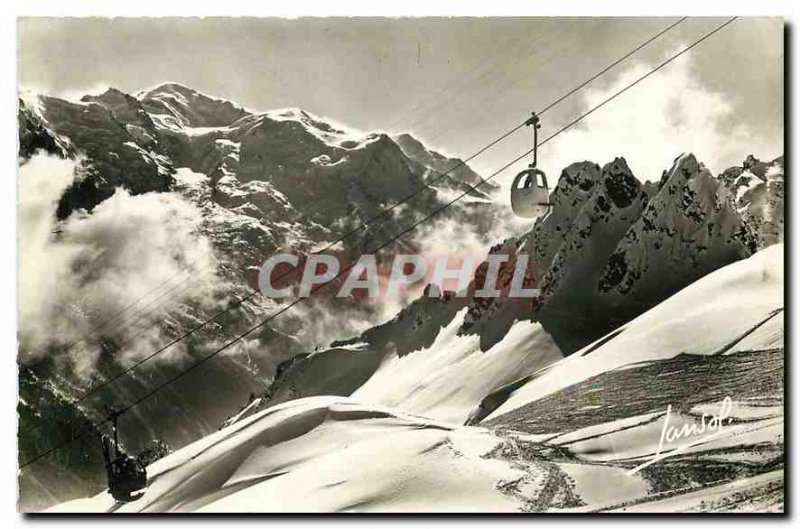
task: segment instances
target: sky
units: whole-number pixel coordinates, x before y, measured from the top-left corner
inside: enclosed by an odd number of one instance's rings
[[[587,18],[114,18],[22,18],[18,25],[18,78],[20,88],[67,98],[101,92],[110,85],[131,94],[164,82],[178,82],[205,93],[226,98],[256,112],[294,106],[364,131],[410,132],[432,147],[454,156],[465,158],[634,48],[678,18]],[[623,155],[639,179],[655,181],[681,152],[693,151],[715,174],[753,154],[764,159],[779,156],[783,150],[783,20],[776,18],[741,18],[541,148],[540,164],[554,179],[566,164],[587,159],[602,164]],[[579,92],[542,115],[542,137],[546,137],[724,21],[720,18],[690,18]],[[531,147],[528,133],[519,131],[471,163],[485,177]],[[495,179],[505,186],[523,161]]]

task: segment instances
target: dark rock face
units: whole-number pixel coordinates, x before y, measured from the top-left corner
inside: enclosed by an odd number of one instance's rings
[[[749,228],[734,208],[729,194],[723,184],[712,176],[691,154],[679,157],[669,171],[658,192],[649,202],[643,213],[615,249],[598,284],[598,292],[607,304],[619,307],[626,316],[637,312],[633,308],[623,309],[626,304],[648,308],[715,269],[750,255],[755,251],[755,242]]]
[[[160,440],[152,440],[144,446],[141,452],[135,458],[145,467],[146,467],[168,455],[173,451],[168,444]]]
[[[94,432],[91,418],[62,395],[52,383],[39,377],[31,370],[21,366],[19,373],[19,401],[17,407],[20,432],[26,432],[18,441],[19,465],[25,464],[60,442],[70,439],[78,432],[89,432],[47,457],[40,458],[22,471],[19,480],[19,508],[26,511],[43,509],[54,503],[94,494],[106,486],[106,477],[103,460],[98,447],[100,442]],[[51,420],[45,423],[40,422],[46,418]]]
[[[75,103],[45,96],[41,97],[41,114],[54,135],[67,140],[73,154],[79,154],[84,157],[74,185],[65,192],[58,209],[58,218],[64,218],[77,209],[91,210],[98,204],[112,195],[117,187],[123,187],[133,194],[169,190],[172,183],[172,167],[155,139],[155,131],[136,101],[118,93],[107,93],[101,96],[89,98],[83,103]],[[132,122],[120,121],[117,114]],[[149,125],[149,129],[135,123]]]
[[[713,270],[751,255],[757,248],[753,230],[756,214],[738,211],[724,185],[716,179],[690,154],[678,158],[659,184],[641,184],[630,171],[624,159],[618,158],[602,168],[587,162],[571,165],[563,171],[551,196],[554,205],[550,214],[536,223],[524,242],[524,248],[534,256],[534,275],[542,293],[541,299],[525,310],[508,314],[509,320],[529,318],[540,322],[566,355],[595,340]],[[470,327],[480,329],[480,322],[504,315],[497,301],[474,300],[470,307]],[[776,197],[782,188],[782,172],[776,161],[771,167],[752,159],[745,164],[764,175],[773,175],[772,184]],[[773,210],[782,212],[782,203],[773,198]],[[750,174],[744,168],[736,174]]]
[[[546,217],[537,220],[525,243],[525,251],[531,255],[533,259],[536,282],[539,283],[549,268],[565,237],[586,201],[591,197],[600,179],[601,169],[599,165],[586,161],[572,164],[563,170],[555,187],[551,194],[552,210]]]
[[[516,320],[530,319],[540,322],[566,355],[600,337],[713,270],[752,254],[757,247],[751,227],[734,208],[729,192],[691,154],[678,158],[659,184],[641,184],[621,157],[601,168],[589,162],[572,164],[563,171],[551,195],[552,211],[539,220],[521,244],[521,251],[532,254],[534,282],[541,289],[542,297],[530,305],[510,304],[503,300],[474,299],[470,302],[468,316],[460,332],[481,334],[483,350],[502,339],[502,333],[484,337],[488,329],[507,329]],[[767,169],[752,159],[748,165],[767,175]],[[498,319],[507,319],[507,325],[498,327]]]
[[[19,143],[18,156],[22,159],[28,159],[37,151],[43,151],[50,154],[62,157],[72,154],[64,144],[45,125],[40,116],[21,99],[18,99],[18,127]]]
[[[595,184],[591,186],[591,193],[575,216],[568,230],[559,239],[561,243],[541,283],[542,295],[541,304],[536,316],[567,355],[594,338],[605,333],[607,328],[614,323],[614,318],[595,302],[597,283],[604,271],[613,250],[644,209],[649,197],[628,167],[623,158],[617,158],[595,175]]]
[[[633,176],[624,158],[617,158],[610,164],[606,165],[603,169],[603,182],[605,186],[605,193],[616,208],[627,208],[640,194],[641,183]]]

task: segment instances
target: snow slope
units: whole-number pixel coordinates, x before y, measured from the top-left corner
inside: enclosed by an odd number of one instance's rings
[[[104,492],[92,498],[70,502],[55,507],[48,512],[163,512],[167,511],[242,512],[456,511],[461,512],[514,511],[520,505],[496,488],[496,482],[518,478],[522,473],[507,462],[481,457],[502,441],[486,430],[477,428],[459,428],[438,422],[396,413],[380,407],[360,405],[348,399],[332,397],[313,397],[282,404],[260,412],[190,445],[148,467],[149,481],[146,493],[138,500],[120,507]]]
[[[582,350],[485,399],[483,409],[494,410],[479,424],[502,431],[516,431],[557,451],[556,463],[575,479],[576,492],[585,502],[565,507],[569,510],[661,512],[687,511],[726,512],[782,511],[784,506],[784,389],[783,246],[778,244],[706,276],[644,314]],[[602,498],[609,485],[616,492],[631,488],[631,493]],[[580,460],[580,465],[565,467],[558,460],[572,456]],[[720,415],[722,428],[709,429],[709,418]],[[633,478],[646,480],[646,493],[637,492]],[[610,475],[599,475],[596,465],[603,466]],[[688,432],[678,438],[670,437],[672,431]]]
[[[486,419],[491,420],[520,406],[604,372],[643,362],[666,359],[682,354],[709,355],[717,353],[746,336],[747,332],[784,307],[783,290],[784,246],[779,244],[761,251],[748,259],[734,263],[710,274],[603,338],[544,370],[531,382],[521,388]]]
[[[402,356],[394,354],[385,359],[375,373],[351,396],[361,401],[378,403],[398,408],[407,412],[463,424],[485,396],[500,387],[528,373],[560,360],[562,356],[559,349],[541,325],[528,321],[516,321],[502,340],[486,351],[480,351],[479,335],[457,335],[458,330],[468,309],[463,309],[439,334],[431,346]]]
[[[330,347],[296,359],[287,364],[270,389],[262,407],[295,398],[319,395],[351,396],[361,401],[389,406],[406,412],[464,424],[486,395],[527,374],[562,359],[561,351],[540,324],[527,321],[516,321],[501,340],[486,350],[482,350],[480,335],[460,332],[468,310],[458,298],[442,299],[422,297],[406,308],[391,321],[370,330],[357,339],[346,343],[334,343]]]
[[[409,414],[373,403],[380,401],[416,409],[420,413],[462,418],[461,404],[473,399],[466,387],[493,377],[493,369],[527,342],[543,339],[537,324],[517,323],[500,351],[472,352],[471,337],[455,334],[465,309],[435,337],[425,356],[418,351],[386,357],[374,375],[352,398],[323,396],[292,400],[259,411],[254,403],[222,429],[150,465],[146,493],[134,502],[117,506],[107,493],[55,506],[50,512],[543,512],[687,512],[782,511],[784,507],[783,334],[783,246],[777,245],[705,277],[600,341],[571,356],[528,375],[527,382],[478,426],[466,426]],[[718,412],[724,396],[734,400],[722,431],[713,437],[666,441],[662,458],[643,468],[656,454],[667,405],[675,406],[668,423],[678,428],[700,423],[704,415]],[[365,344],[338,344],[340,349],[357,355]],[[460,387],[458,376],[471,382]]]

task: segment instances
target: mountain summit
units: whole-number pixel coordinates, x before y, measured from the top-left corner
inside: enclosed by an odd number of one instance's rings
[[[48,409],[89,422],[102,418],[104,402],[125,402],[165,380],[282,309],[279,301],[252,296],[254,274],[266,258],[281,250],[307,256],[352,232],[334,248],[345,260],[370,253],[434,212],[438,223],[389,246],[388,251],[414,253],[432,242],[459,248],[461,241],[440,226],[461,227],[491,254],[530,257],[525,286],[540,288],[540,298],[509,298],[507,281],[497,298],[476,298],[472,295],[486,277],[487,263],[478,266],[463,299],[430,284],[416,300],[401,300],[393,318],[383,307],[353,299],[315,299],[261,328],[203,367],[207,385],[185,378],[129,415],[121,428],[131,451],[144,449],[157,435],[159,443],[179,447],[226,426],[227,436],[251,417],[267,417],[266,408],[305,397],[319,397],[321,418],[347,397],[428,417],[426,429],[436,421],[470,425],[509,412],[516,393],[542,379],[559,391],[559,406],[575,397],[548,373],[566,373],[582,384],[589,367],[611,385],[619,378],[606,367],[629,365],[614,346],[620,333],[644,332],[630,321],[642,316],[648,322],[675,311],[670,299],[700,299],[708,290],[694,287],[717,270],[772,270],[773,246],[783,240],[784,159],[762,162],[752,157],[715,178],[692,153],[677,157],[658,183],[641,183],[622,156],[601,165],[592,161],[575,162],[562,170],[551,196],[552,209],[525,233],[494,236],[511,214],[508,204],[494,201],[495,186],[470,187],[483,181],[467,164],[431,150],[411,134],[360,132],[295,107],[259,113],[173,82],[133,95],[114,89],[73,102],[46,96],[19,100],[20,164],[27,164],[42,151],[75,162],[74,180],[63,191],[46,234],[56,245],[67,236],[59,226],[93,219],[123,197],[154,198],[146,214],[176,199],[196,213],[187,229],[208,245],[213,269],[209,290],[195,299],[185,293],[194,289],[167,291],[163,308],[129,328],[100,336],[92,377],[118,373],[133,361],[128,348],[132,342],[150,352],[183,335],[213,314],[223,314],[172,351],[77,407],[73,403],[89,382],[53,360],[67,355],[41,355],[20,370],[22,429]],[[91,457],[76,472],[62,473],[59,462],[21,475],[21,496],[53,497],[76,481],[91,489],[105,470]],[[744,325],[720,334],[726,341],[751,332],[761,351],[776,349],[777,311],[783,306],[772,280],[767,301]],[[20,454],[31,455],[52,439],[69,435],[68,426],[57,422],[20,442]],[[345,404],[342,418],[375,416],[414,425],[409,417]],[[91,280],[101,253],[93,247],[90,259],[80,263],[82,281]],[[513,414],[508,423],[541,435],[546,427]],[[613,415],[592,411],[574,425],[588,428]],[[590,408],[592,380],[587,380],[578,401]],[[86,319],[81,300],[68,299],[67,309]],[[137,333],[149,328],[157,329],[151,344]],[[287,421],[303,404],[286,404]],[[740,268],[738,264],[760,250],[761,257]],[[413,195],[413,199],[383,215],[385,209]],[[62,343],[53,341],[52,352],[67,353]],[[536,404],[536,415],[549,413],[545,404]],[[700,317],[690,322],[698,329],[708,322]],[[465,199],[443,207],[465,191]],[[75,451],[93,449],[80,441]]]
[[[685,154],[676,159],[671,169],[664,174],[657,193],[649,202],[643,214],[629,229],[611,257],[599,285],[600,292],[609,297],[631,300],[652,306],[686,285],[720,267],[755,253],[756,243],[751,230],[735,209],[727,188],[690,154]]]
[[[103,402],[127,401],[130,395],[145,393],[155,380],[164,380],[279,309],[278,302],[252,295],[257,268],[277,250],[305,255],[329,245],[347,233],[354,232],[333,249],[346,260],[384,245],[417,221],[439,209],[480,177],[469,167],[429,149],[410,136],[395,138],[380,132],[359,132],[297,108],[254,112],[173,82],[133,95],[114,89],[72,101],[46,96],[19,99],[19,157],[23,165],[42,152],[75,161],[75,177],[61,193],[56,215],[46,211],[52,245],[62,244],[61,223],[89,222],[100,212],[117,206],[114,197],[146,198],[152,208],[179,201],[198,215],[184,229],[211,248],[204,257],[213,266],[206,295],[195,294],[203,279],[181,274],[160,285],[144,277],[135,298],[108,301],[142,310],[113,321],[121,324],[97,339],[92,332],[81,344],[94,363],[94,349],[101,348],[89,377],[105,380],[132,364],[130,349],[135,346],[150,353],[181,337],[214,314],[229,311],[137,370],[139,376],[125,377],[72,411],[70,401],[86,392],[86,380],[72,371],[68,361],[30,360],[20,372],[22,430],[49,409],[69,408],[60,415],[99,418],[104,412]],[[171,446],[179,446],[215,430],[240,403],[272,382],[281,363],[305,352],[317,340],[334,340],[380,321],[382,307],[341,299],[340,320],[331,317],[322,300],[312,302],[252,335],[246,346],[221,356],[207,366],[209,384],[177,384],[173,392],[143,404],[120,425],[130,450],[136,451],[157,437]],[[488,198],[489,185],[436,215],[436,221],[452,223],[483,238],[508,211]],[[59,466],[32,468],[21,477],[21,496],[47,498],[61,490],[76,490],[72,482],[96,483],[105,471],[93,458],[75,473],[60,473]],[[53,439],[69,436],[68,426],[55,421],[21,441],[20,454],[31,456]],[[107,329],[108,309],[97,315],[80,301],[67,300],[71,318],[88,322],[88,329]],[[411,251],[424,243],[418,233],[409,233],[391,249]],[[52,340],[57,359],[72,358],[54,333],[36,340]],[[368,226],[355,229],[413,193],[414,198]],[[81,264],[81,282],[93,279],[98,264],[91,260]],[[37,393],[35,380],[60,380],[57,386]],[[88,437],[77,442],[75,450],[92,450],[96,441]],[[453,174],[426,185],[456,164]],[[151,330],[158,339],[145,340],[140,333]],[[21,336],[21,349],[27,349],[29,339]],[[155,292],[142,302],[139,298],[150,289]],[[137,226],[128,226],[126,232],[137,234]],[[112,242],[124,248],[125,239]],[[172,415],[162,412],[169,405]]]

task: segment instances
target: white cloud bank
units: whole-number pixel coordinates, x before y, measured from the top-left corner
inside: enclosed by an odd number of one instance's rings
[[[180,302],[207,300],[214,283],[214,262],[209,242],[196,233],[201,214],[196,207],[172,193],[152,193],[134,196],[121,189],[94,209],[91,215],[77,211],[61,223],[55,220],[56,206],[61,195],[74,178],[76,162],[39,154],[19,168],[19,275],[18,279],[20,362],[56,354],[81,373],[92,367],[100,353],[98,329],[114,327],[115,323],[124,324],[110,332],[119,342],[138,334],[118,355],[131,359],[150,352],[163,338],[157,324],[163,317],[165,311]],[[124,316],[104,325],[122,312]],[[161,299],[157,298],[177,285]]]
[[[668,169],[673,159],[684,152],[693,152],[715,175],[732,165],[739,164],[749,153],[765,159],[781,155],[783,148],[752,132],[747,123],[737,120],[732,103],[726,96],[703,85],[693,67],[691,53],[679,58],[592,114],[541,148],[540,163],[555,182],[561,170],[572,162],[587,160],[603,165],[618,156],[624,156],[634,173],[641,180],[659,181],[663,170]],[[656,64],[637,63],[624,70],[605,88],[582,90],[581,112],[575,112],[574,117],[599,104],[652,69]],[[564,124],[546,123],[541,139]],[[669,56],[685,46],[680,46],[669,52]]]

